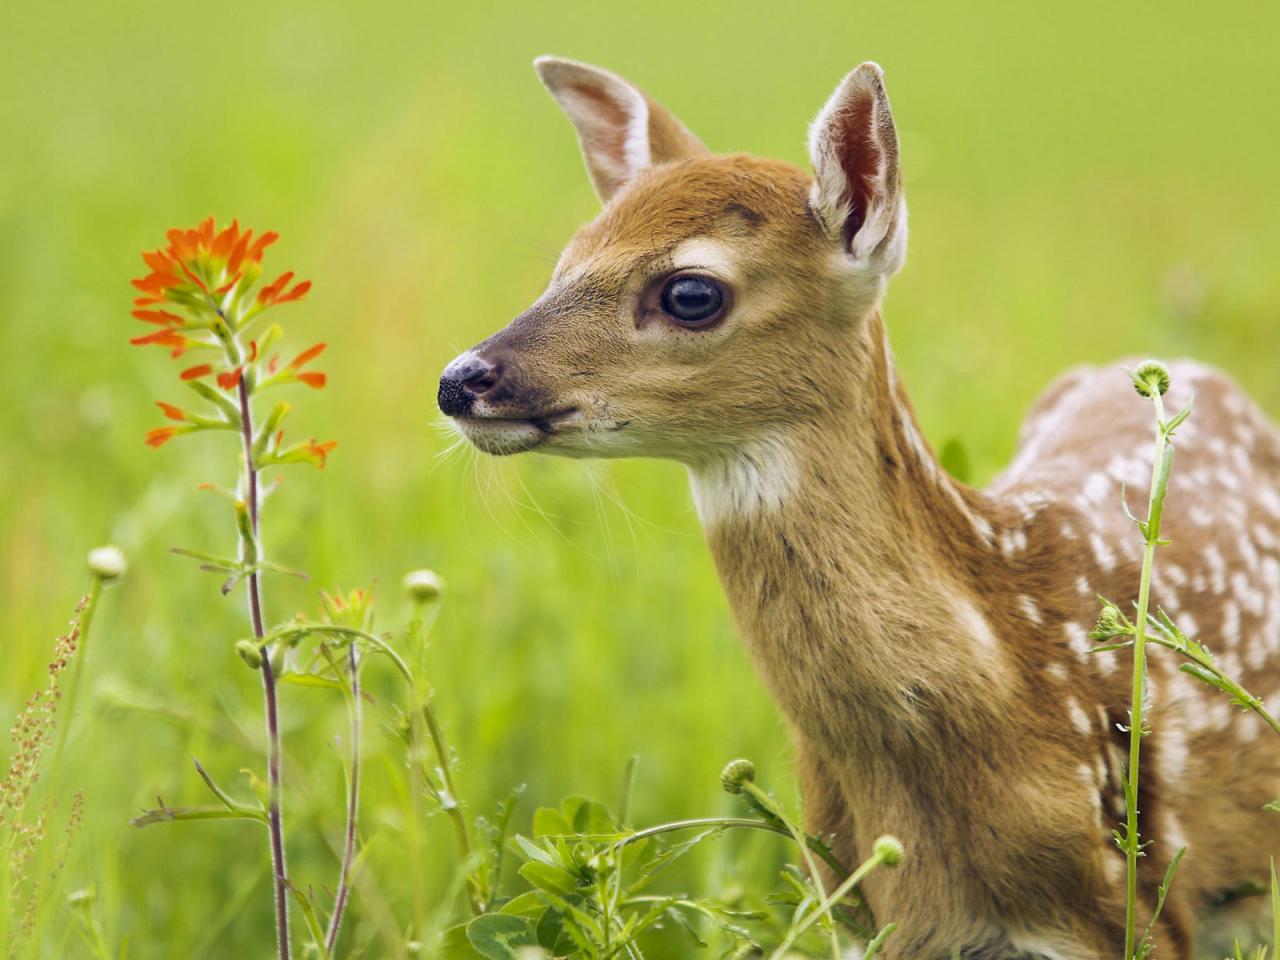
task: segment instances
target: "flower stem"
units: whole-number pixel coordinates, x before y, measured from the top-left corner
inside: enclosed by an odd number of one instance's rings
[[[345,839],[340,879],[326,937],[326,949],[331,955],[335,948],[347,900],[349,895],[351,870],[356,846],[360,780],[360,744],[362,713],[359,680],[359,668],[355,642],[348,644],[349,687],[345,691],[349,702],[350,716],[351,755]]]
[[[1155,550],[1160,541],[1160,527],[1172,453],[1164,427],[1164,410],[1162,398],[1157,391],[1152,396],[1157,418],[1157,432],[1147,518],[1144,527],[1144,548],[1137,611],[1134,626],[1132,685],[1129,723],[1130,745],[1125,787],[1126,801],[1126,829],[1125,833],[1126,885],[1125,960],[1133,960],[1135,952],[1138,859],[1142,854],[1139,830],[1138,792],[1141,743],[1144,727],[1144,710],[1147,681],[1145,649],[1147,637],[1150,590]]]
[[[264,695],[268,746],[268,823],[273,874],[278,960],[290,960],[290,947],[288,908],[288,883],[286,870],[284,834],[280,803],[281,785],[281,755],[276,682],[270,651],[264,651],[261,670]],[[243,376],[238,383],[238,391],[244,459],[245,494],[253,539],[241,537],[242,561],[255,564],[260,561],[259,532],[259,483],[252,451],[253,431],[248,388]],[[255,565],[247,576],[250,614],[254,636],[261,640],[265,634],[259,572]]]
[[[828,914],[835,905],[852,890],[873,870],[885,862],[882,854],[877,851],[863,863],[828,895],[823,894],[821,900],[805,917],[798,925],[792,927],[783,941],[771,956],[771,960],[785,956],[787,951],[803,933],[821,917]]]

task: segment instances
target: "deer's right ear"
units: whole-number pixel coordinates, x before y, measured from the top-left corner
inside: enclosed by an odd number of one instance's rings
[[[810,199],[816,213],[832,235],[841,238],[850,257],[877,272],[889,275],[900,268],[905,258],[907,232],[905,199],[901,179],[897,134],[883,82],[883,72],[876,63],[864,63],[845,77],[810,127],[809,150],[816,177]]]
[[[543,56],[533,61],[539,77],[574,125],[590,177],[600,199],[606,203],[623,186],[643,170],[662,163],[707,154],[707,149],[674,116],[617,75],[600,68],[563,59]]]

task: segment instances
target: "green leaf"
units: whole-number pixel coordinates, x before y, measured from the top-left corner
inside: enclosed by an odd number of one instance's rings
[[[317,674],[291,671],[287,671],[276,675],[280,682],[295,686],[336,690],[340,692],[344,690],[344,685],[333,679],[321,676]]]
[[[309,898],[298,888],[290,886],[290,890],[297,901],[312,939],[312,943],[322,960],[329,960],[330,955],[325,945],[325,934]]]
[[[466,926],[467,937],[474,948],[488,960],[517,960],[517,948],[525,946],[538,946],[534,924],[529,919],[505,914],[485,914],[474,919]]]
[[[535,861],[551,866],[557,866],[556,861],[552,854],[537,844],[520,834],[515,834],[512,839],[519,850],[528,860]]]
[[[538,943],[553,956],[562,957],[573,953],[575,949],[575,941],[565,928],[563,913],[553,908],[547,908],[537,922],[535,933]]]
[[[535,811],[532,824],[534,838],[568,835],[574,832],[571,823],[559,809],[546,807],[542,807]]]
[[[607,809],[599,802],[583,797],[571,797],[562,802],[562,810],[566,819],[572,824],[572,832],[581,835],[616,833],[617,826]]]
[[[483,956],[472,945],[467,933],[468,923],[461,923],[445,930],[438,945],[438,951],[436,955],[441,960],[482,960]]]
[[[265,813],[251,808],[241,807],[230,809],[224,806],[200,805],[194,806],[169,807],[165,806],[147,811],[131,820],[130,824],[137,827],[143,827],[157,823],[185,820],[219,820],[242,819],[253,820],[264,824],[268,821]]]
[[[863,956],[863,960],[871,960],[878,954],[886,939],[897,929],[898,925],[894,922],[890,922],[878,932],[874,938],[869,942]]]
[[[172,547],[169,552],[182,556],[197,560],[210,567],[214,567],[221,571],[235,572],[242,570],[242,565],[239,560],[222,557],[209,553],[193,549],[178,547]]]
[[[537,861],[529,861],[519,868],[519,874],[531,884],[539,889],[562,894],[569,894],[575,892],[577,885],[574,875],[562,867],[545,864]]]
[[[546,909],[546,905],[535,889],[524,892],[505,902],[497,912],[517,916],[535,917],[540,915],[542,911]]]

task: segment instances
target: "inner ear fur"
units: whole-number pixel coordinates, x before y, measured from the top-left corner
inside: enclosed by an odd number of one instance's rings
[[[606,202],[639,173],[655,165],[707,154],[707,149],[677,118],[634,86],[615,74],[601,68],[564,59],[544,56],[534,61],[540,79],[562,108],[575,128],[590,178],[601,201]]]
[[[901,175],[898,139],[880,67],[868,61],[846,76],[821,110],[810,129],[809,150],[815,174],[810,200],[820,219],[855,261],[887,274],[897,271],[906,255],[906,207]]]

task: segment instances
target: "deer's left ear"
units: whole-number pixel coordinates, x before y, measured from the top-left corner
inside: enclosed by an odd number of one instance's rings
[[[905,258],[907,233],[905,200],[900,172],[898,139],[879,65],[867,61],[845,77],[810,127],[809,152],[816,176],[810,200],[818,216],[834,237],[839,237],[853,260],[887,276],[900,268]]]
[[[600,200],[607,202],[623,186],[643,170],[662,163],[707,154],[704,145],[669,112],[622,78],[604,69],[559,58],[544,56],[533,61],[539,77],[575,127],[589,174]]]

